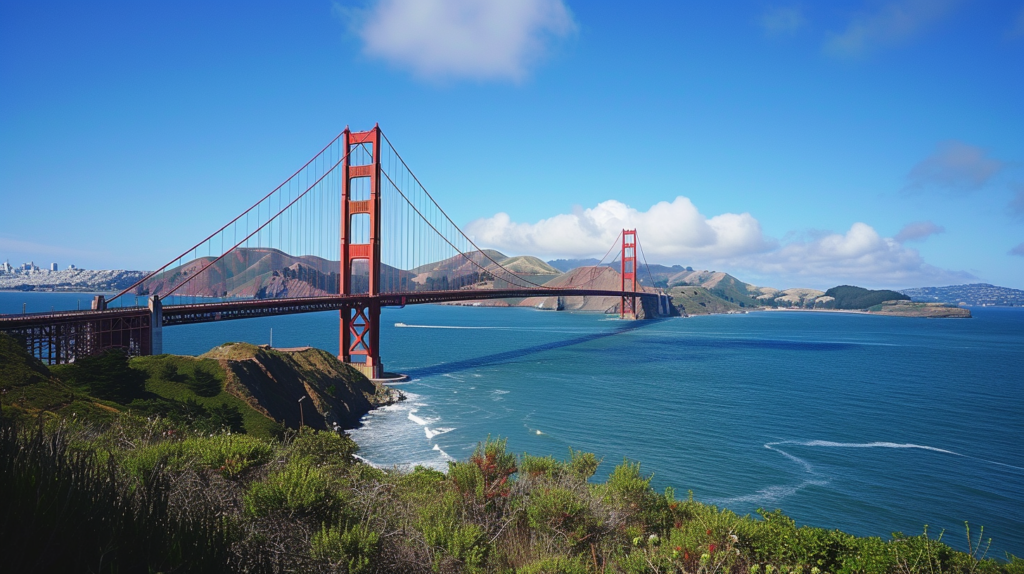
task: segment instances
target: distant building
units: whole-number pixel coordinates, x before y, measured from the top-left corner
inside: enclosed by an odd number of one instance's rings
[[[50,270],[53,271],[58,271],[58,264],[55,262],[51,264],[51,266]]]
[[[77,269],[75,265],[74,264],[70,264],[68,267],[69,270],[73,270]]]

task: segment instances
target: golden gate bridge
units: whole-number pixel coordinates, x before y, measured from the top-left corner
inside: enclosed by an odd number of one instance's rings
[[[110,298],[96,296],[90,310],[0,316],[0,329],[17,337],[33,355],[49,365],[72,362],[78,357],[119,348],[131,356],[162,353],[164,326],[322,311],[340,311],[339,359],[354,366],[373,379],[383,375],[379,334],[382,307],[418,304],[532,297],[617,297],[620,319],[635,319],[669,315],[669,296],[637,281],[638,261],[644,261],[636,230],[623,230],[598,266],[618,247],[619,275],[618,290],[595,284],[603,274],[595,272],[579,274],[571,284],[551,286],[535,275],[510,269],[491,251],[479,248],[445,213],[377,126],[364,132],[343,131],[295,173],[245,211],[177,257]],[[138,306],[138,296],[149,297],[147,306]]]

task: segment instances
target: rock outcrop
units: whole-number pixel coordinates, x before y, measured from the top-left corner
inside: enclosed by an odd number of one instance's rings
[[[201,356],[217,360],[226,374],[225,390],[243,400],[256,410],[290,428],[298,428],[301,419],[305,425],[319,429],[332,429],[336,425],[343,429],[357,428],[361,417],[372,409],[394,403],[404,398],[400,392],[368,379],[354,368],[341,362],[329,352],[313,348],[278,350],[241,343],[229,343],[215,348]]]

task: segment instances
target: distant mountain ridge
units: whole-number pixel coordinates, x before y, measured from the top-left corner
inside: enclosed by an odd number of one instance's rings
[[[314,256],[294,256],[275,249],[263,248],[239,249],[214,262],[213,257],[201,257],[159,273],[134,290],[135,295],[163,294],[188,279],[187,287],[178,293],[203,297],[258,298],[304,297],[338,293],[340,263]],[[558,285],[561,277],[570,282],[603,268],[614,274],[598,282],[610,289],[618,289],[618,260],[596,267],[597,259],[562,259],[547,261],[529,255],[509,256],[490,248],[403,270],[383,264],[381,274],[383,292],[431,291],[458,288],[508,288],[500,268],[505,268],[538,285]],[[871,308],[863,302],[836,301],[834,289],[829,292],[806,288],[779,289],[749,284],[723,271],[699,270],[679,265],[642,264],[637,271],[641,287],[664,289],[678,299],[677,306],[685,313],[736,312],[757,307],[819,309]],[[0,289],[34,289],[72,291],[122,290],[146,275],[143,271],[96,271],[72,270],[26,274],[0,274]],[[941,287],[921,287],[889,292],[881,298],[891,301],[908,297],[915,302],[975,306],[1024,306],[1024,291],[982,283]],[[529,301],[540,306],[583,309],[610,308],[610,301],[575,302],[567,306],[549,301]],[[368,271],[357,266],[353,272],[353,292],[365,292],[368,286]],[[210,268],[197,276],[200,269],[209,264]]]

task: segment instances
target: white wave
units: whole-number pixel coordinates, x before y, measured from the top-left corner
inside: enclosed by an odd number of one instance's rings
[[[427,435],[427,441],[439,435],[443,435],[445,433],[450,433],[456,429],[452,428],[447,428],[441,427],[434,429],[427,427],[423,427],[423,433]]]
[[[417,412],[417,409],[413,409],[408,414],[407,418],[411,421],[422,426],[426,426],[428,423],[428,421],[414,414]]]
[[[457,459],[455,459],[449,455],[442,449],[437,445],[435,444],[432,450],[435,450],[439,452],[443,460],[447,462],[453,462]]]
[[[431,429],[428,427],[424,427],[424,431],[428,440],[433,438],[436,436],[450,432],[456,429],[449,427],[448,428],[442,427]]]
[[[505,390],[499,390],[501,389],[492,391],[492,394],[501,395],[507,394],[511,391]]]
[[[366,464],[378,469],[382,469],[383,467],[357,454],[351,455],[356,459],[361,461]]]

